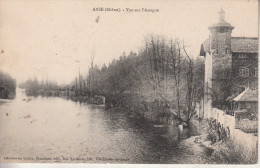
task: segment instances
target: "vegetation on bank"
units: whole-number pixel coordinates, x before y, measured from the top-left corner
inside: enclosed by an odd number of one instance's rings
[[[50,81],[43,81],[43,80],[39,82],[37,78],[36,77],[33,79],[29,79],[26,81],[20,84],[19,85],[20,88],[25,89],[27,95],[32,96],[36,96],[42,94],[40,95],[53,96],[59,96],[59,90],[61,90],[62,86],[59,86],[56,82]]]
[[[186,47],[184,43],[177,39],[167,39],[161,36],[155,36],[151,35],[146,37],[142,46],[138,53],[130,52],[127,56],[124,52],[118,60],[113,60],[108,66],[104,65],[100,68],[94,65],[95,52],[92,53],[91,60],[91,66],[85,79],[81,76],[77,77],[72,87],[76,90],[81,90],[89,95],[102,95],[106,97],[106,107],[121,107],[133,113],[137,113],[144,117],[164,123],[169,123],[173,116],[181,121],[189,121],[194,114],[196,102],[199,102],[203,96],[203,78],[204,70],[203,61],[193,57],[186,52]]]
[[[12,91],[16,90],[16,80],[9,75],[9,74],[4,72],[0,70],[0,86],[6,88],[8,90]]]
[[[252,149],[253,151],[244,148],[243,146],[235,144],[234,143],[231,139],[228,140],[222,143],[218,144],[219,145],[217,151],[216,149],[212,156],[218,163],[241,164],[256,164],[258,160],[258,148],[254,149]]]
[[[15,94],[16,86],[16,80],[13,78],[8,74],[0,70],[0,98],[13,98]]]
[[[74,100],[78,100],[86,102],[93,102],[95,96],[100,95],[105,96],[106,108],[123,108],[130,113],[138,115],[144,118],[166,124],[171,122],[174,119],[178,119],[180,123],[184,121],[188,123],[191,118],[195,113],[195,104],[200,101],[203,96],[203,77],[204,71],[203,60],[197,59],[187,53],[185,43],[177,39],[167,39],[162,36],[149,35],[144,39],[144,43],[138,53],[130,52],[127,56],[124,52],[119,59],[115,59],[108,65],[104,65],[100,68],[94,64],[95,58],[95,51],[91,52],[90,67],[88,72],[84,77],[80,74],[76,76],[74,81],[69,85],[63,87],[51,82],[40,82],[36,79],[27,81],[19,86],[25,88],[27,93],[36,94],[44,94],[49,93],[52,95],[65,95]]]
[[[238,144],[234,141],[232,139],[228,128],[226,129],[218,123],[217,122],[216,120],[210,119],[209,121],[208,119],[208,124],[203,124],[207,126],[206,127],[205,131],[199,136],[195,138],[195,142],[200,144],[208,149],[208,151],[212,151],[207,155],[212,162],[220,164],[252,164],[257,163],[258,157],[258,148],[251,148],[251,149],[243,147],[243,146]]]

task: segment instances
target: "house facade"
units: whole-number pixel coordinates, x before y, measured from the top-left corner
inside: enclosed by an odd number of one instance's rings
[[[238,95],[248,88],[252,90],[258,90],[257,86],[258,74],[258,38],[254,37],[232,37],[232,31],[235,27],[233,26],[225,20],[225,13],[222,9],[219,13],[219,21],[208,28],[210,33],[209,38],[205,40],[203,44],[201,44],[200,55],[201,56],[205,57],[205,75],[204,84],[205,82],[204,91],[204,99],[201,103],[203,107],[201,111],[203,118],[210,118],[212,114],[212,107],[218,108],[223,110],[230,109],[230,103],[227,101],[229,97],[234,97]]]

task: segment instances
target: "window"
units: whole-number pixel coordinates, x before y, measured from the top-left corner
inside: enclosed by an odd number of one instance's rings
[[[244,77],[249,77],[249,68],[247,68],[243,67],[239,69],[239,76]]]
[[[256,77],[257,79],[258,75],[258,68],[254,68],[253,73],[254,77]]]
[[[239,58],[246,58],[248,56],[244,53],[239,53]]]
[[[219,29],[220,33],[224,33],[225,32],[225,28],[221,28]]]
[[[246,109],[246,102],[240,102],[240,108],[241,110]]]

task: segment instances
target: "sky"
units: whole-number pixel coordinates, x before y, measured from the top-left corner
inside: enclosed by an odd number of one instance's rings
[[[149,34],[162,35],[168,38],[177,38],[184,40],[190,54],[194,57],[198,56],[201,43],[209,36],[208,26],[218,21],[218,12],[222,7],[226,14],[226,21],[232,24],[235,28],[233,31],[232,36],[258,37],[258,2],[255,0],[231,0],[227,1],[215,0],[210,1],[202,0],[193,1],[189,0],[179,1],[175,0],[151,1],[115,1],[110,0],[96,1],[70,0],[54,0],[50,1],[42,0],[0,0],[0,69],[8,73],[20,82],[24,81],[29,78],[38,77],[39,80],[45,79],[54,80],[61,84],[70,83],[78,73],[80,67],[81,74],[86,74],[87,70],[90,65],[90,58],[93,50],[95,50],[95,56],[94,63],[100,67],[120,57],[124,51],[127,54],[131,51],[137,52],[143,45],[144,37]],[[127,12],[122,10],[128,8],[138,9],[142,8],[153,9],[159,9],[159,12]],[[121,12],[92,11],[97,7],[121,8]],[[99,17],[99,21],[95,22],[97,17]]]

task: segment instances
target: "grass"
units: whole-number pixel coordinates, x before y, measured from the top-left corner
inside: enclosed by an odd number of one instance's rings
[[[219,144],[218,150],[215,151],[213,155],[214,159],[215,157],[216,162],[220,163],[239,164],[253,164],[257,163],[258,159],[258,148],[254,149],[246,149],[240,145],[236,144],[231,140],[230,139],[226,141]]]

